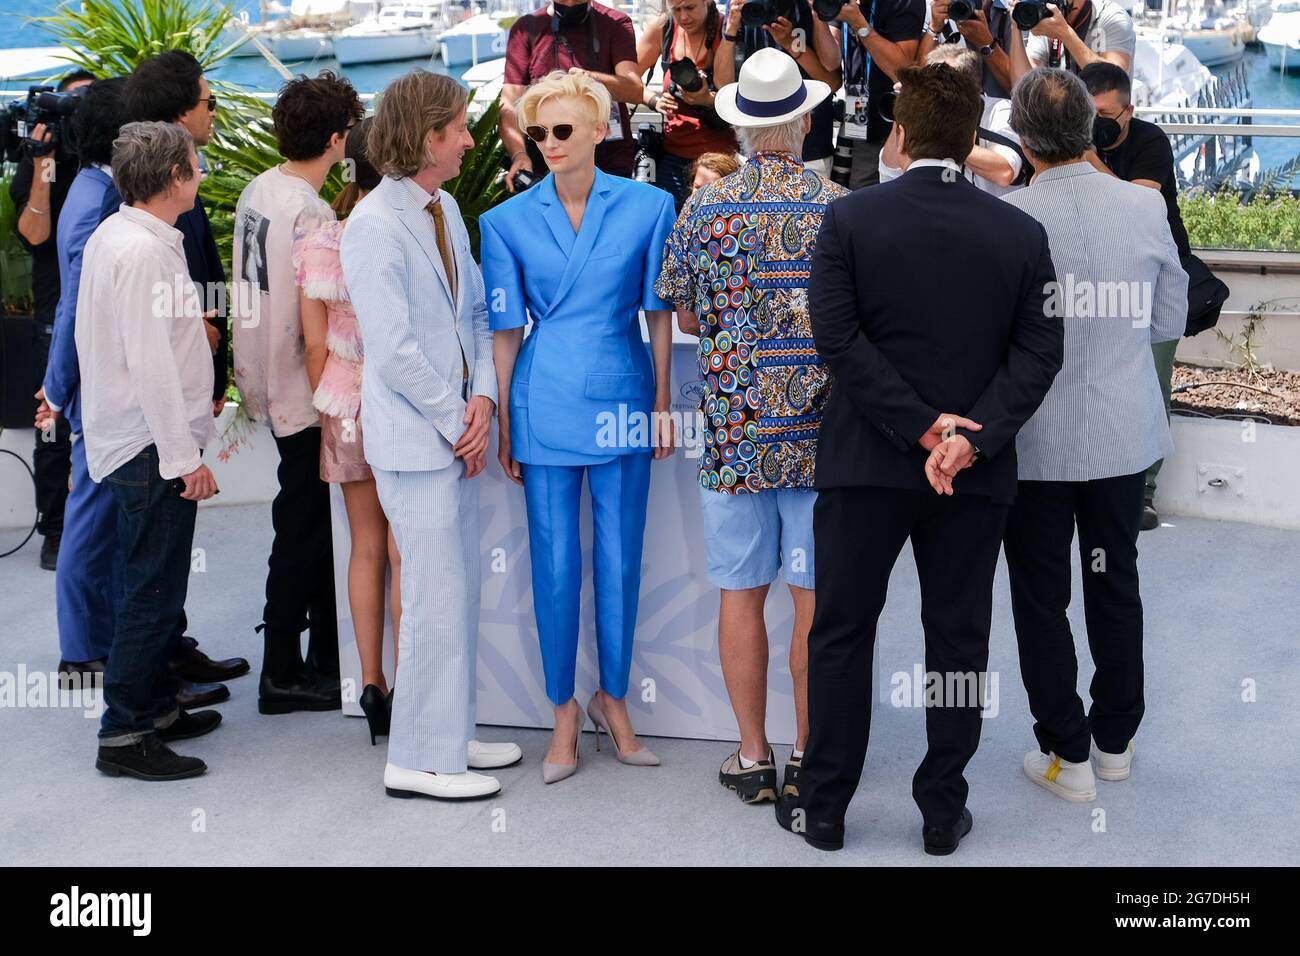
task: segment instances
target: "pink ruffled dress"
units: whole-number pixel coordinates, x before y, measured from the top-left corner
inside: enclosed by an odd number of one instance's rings
[[[322,440],[320,476],[326,482],[346,482],[372,479],[373,474],[365,459],[360,426],[361,381],[363,350],[356,318],[346,288],[339,247],[345,221],[327,223],[297,239],[292,250],[297,284],[305,296],[324,302],[327,308],[327,357],[319,384],[313,396],[313,405],[321,414]]]

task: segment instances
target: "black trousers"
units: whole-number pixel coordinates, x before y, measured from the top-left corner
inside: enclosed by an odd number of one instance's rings
[[[300,662],[299,635],[310,625],[313,643],[321,640],[327,653],[331,641],[337,646],[336,607],[334,589],[329,485],[320,478],[321,430],[311,426],[291,436],[274,438],[281,458],[277,473],[279,488],[272,505],[273,540],[266,586],[266,601],[263,620],[269,634],[286,643],[285,654]]]
[[[801,803],[808,820],[841,825],[860,778],[868,745],[872,700],[872,663],[878,617],[884,606],[890,573],[905,542],[911,539],[921,589],[926,672],[940,674],[934,705],[926,709],[927,753],[913,778],[913,793],[926,825],[947,826],[957,822],[969,791],[962,772],[977,749],[981,730],[980,695],[968,692],[968,679],[981,683],[987,668],[993,579],[1009,506],[978,496],[939,496],[933,492],[875,487],[820,489],[814,511],[816,608],[809,638],[809,695],[810,733],[803,763]]]
[[[42,535],[62,535],[71,466],[71,451],[70,428],[66,416],[60,415],[52,435],[36,430],[33,463],[37,517],[37,532]],[[38,322],[33,337],[34,366],[38,373],[37,388],[43,379],[50,349],[51,333]]]
[[[1142,510],[1145,472],[1085,482],[1021,481],[1007,526],[1005,546],[1021,669],[1040,747],[1074,763],[1088,760],[1090,736],[1104,752],[1122,753],[1134,735],[1144,712],[1142,640],[1143,623],[1137,563],[1137,541]],[[1067,617],[1072,581],[1070,546],[1077,526],[1082,573],[1085,620],[1095,671],[1090,687],[1091,708],[1086,716],[1077,689],[1077,663],[1074,640]]]

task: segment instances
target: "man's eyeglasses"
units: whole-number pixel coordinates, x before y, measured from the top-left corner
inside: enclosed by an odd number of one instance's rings
[[[216,112],[218,105],[217,96],[213,94],[205,98],[200,98],[199,102],[206,102],[208,107],[209,112]]]
[[[572,134],[575,127],[571,124],[560,124],[550,129],[541,125],[528,126],[525,131],[528,137],[540,146],[546,141],[548,134],[554,134],[557,141],[566,141]]]

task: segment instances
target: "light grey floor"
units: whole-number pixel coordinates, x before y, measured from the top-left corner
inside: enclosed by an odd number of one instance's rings
[[[221,729],[177,748],[209,761],[207,776],[177,784],[148,784],[104,777],[93,769],[96,722],[71,709],[0,709],[0,863],[32,865],[495,864],[741,864],[746,865],[933,864],[919,849],[919,816],[910,796],[910,777],[925,748],[922,710],[877,706],[866,773],[849,815],[846,850],[837,854],[818,853],[776,827],[769,805],[746,808],[715,782],[726,743],[660,739],[648,741],[665,761],[659,769],[624,768],[584,734],[579,774],[557,786],[543,787],[539,769],[547,733],[483,727],[482,739],[515,739],[525,748],[525,763],[500,773],[505,792],[494,800],[463,805],[386,798],[381,786],[384,747],[369,747],[362,721],[331,714],[257,715],[255,675],[233,681]],[[985,722],[982,747],[968,770],[975,830],[948,864],[1146,865],[1295,864],[1300,858],[1295,816],[1300,770],[1296,609],[1300,534],[1235,524],[1175,518],[1141,539],[1146,620],[1147,708],[1132,779],[1120,784],[1099,783],[1099,800],[1091,805],[1070,805],[1030,785],[1019,766],[1033,739],[1018,670],[1003,569],[997,581],[991,668],[1000,673],[999,715]],[[255,636],[270,536],[269,506],[203,509],[195,542],[207,549],[207,572],[191,577],[190,631],[213,656],[259,655]],[[52,574],[38,570],[33,544],[0,562],[0,671],[51,670],[57,665]],[[921,640],[914,566],[905,552],[896,569],[877,653],[885,660],[909,658]],[[1092,675],[1084,649],[1081,688]],[[1257,700],[1243,702],[1243,687],[1252,685]]]

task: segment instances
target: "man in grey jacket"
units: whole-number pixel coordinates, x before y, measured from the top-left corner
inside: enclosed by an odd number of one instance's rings
[[[1185,326],[1187,283],[1159,193],[1100,173],[1083,158],[1091,143],[1094,103],[1082,81],[1068,72],[1038,67],[1024,76],[1013,92],[1011,124],[1037,174],[1029,186],[1004,198],[1041,222],[1047,233],[1057,276],[1048,303],[1064,321],[1064,365],[1039,409],[1017,436],[1018,488],[1004,538],[1021,666],[1040,747],[1026,755],[1023,768],[1031,780],[1066,800],[1085,803],[1096,798],[1095,779],[1126,780],[1133,755],[1132,740],[1143,714],[1142,613],[1136,551],[1146,468],[1173,449],[1150,345],[1179,338]],[[1087,715],[1077,692],[1077,663],[1067,613],[1071,588],[1070,546],[1078,527],[1086,624],[1095,666]]]

